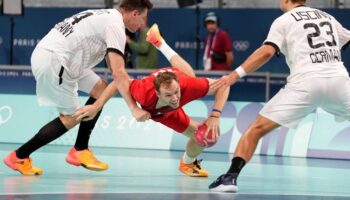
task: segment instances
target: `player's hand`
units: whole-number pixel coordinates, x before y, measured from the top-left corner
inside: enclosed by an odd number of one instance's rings
[[[132,112],[133,117],[137,120],[135,121],[142,122],[149,120],[151,117],[150,113],[144,110],[137,107],[138,108],[133,109]]]
[[[225,76],[224,76],[210,84],[210,89],[212,90],[216,90],[223,87],[228,87],[234,84],[237,80],[236,80],[229,75]]]
[[[205,139],[206,137],[208,141],[212,142],[216,142],[218,139],[220,135],[220,118],[214,117],[209,117],[204,123],[208,126],[207,130],[205,134]],[[212,138],[210,141],[208,138],[208,134],[210,131],[211,129],[212,133]]]
[[[100,110],[98,107],[92,104],[93,105],[88,105],[78,108],[74,114],[73,113],[73,117],[77,120],[75,121],[88,121],[93,119],[97,114]]]

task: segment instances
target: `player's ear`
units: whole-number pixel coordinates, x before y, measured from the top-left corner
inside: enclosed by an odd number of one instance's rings
[[[132,16],[136,17],[138,14],[139,16],[139,14],[138,10],[133,10],[132,12]]]

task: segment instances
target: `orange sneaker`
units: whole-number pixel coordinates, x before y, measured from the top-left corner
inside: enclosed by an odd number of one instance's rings
[[[157,24],[153,24],[151,28],[148,31],[146,35],[147,35],[146,40],[147,41],[152,44],[156,47],[159,47],[162,43],[162,37],[159,31],[158,25]]]
[[[202,169],[200,165],[200,161],[199,161],[196,159],[193,163],[187,164],[184,163],[182,157],[181,159],[179,169],[181,172],[189,176],[194,177],[208,177],[208,172],[206,170]]]
[[[65,161],[72,165],[77,166],[82,166],[89,170],[100,171],[106,170],[109,168],[107,164],[104,163],[97,160],[93,154],[92,150],[88,149],[78,151],[73,147],[68,154]]]
[[[43,172],[41,168],[38,168],[32,165],[32,159],[30,158],[20,159],[16,156],[16,152],[14,151],[12,151],[8,156],[4,158],[4,162],[7,166],[16,171],[19,171],[21,174],[26,175],[41,175],[42,173]]]

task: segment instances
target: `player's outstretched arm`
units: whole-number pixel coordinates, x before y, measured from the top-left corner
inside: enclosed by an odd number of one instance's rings
[[[251,55],[246,59],[242,65],[237,68],[232,72],[229,75],[225,76],[214,82],[210,85],[211,89],[215,90],[225,85],[229,86],[234,84],[237,80],[241,78],[247,74],[251,73],[255,71],[271,59],[276,52],[275,48],[270,45],[264,45],[259,48]]]
[[[169,46],[168,45],[161,35],[157,24],[153,24],[152,26],[147,33],[147,35],[146,40],[157,48],[168,60],[173,67],[177,68],[181,71],[192,77],[195,77],[195,74],[191,66]]]
[[[91,105],[86,105],[77,109],[73,117],[75,117],[77,121],[83,120],[84,121],[92,120],[96,115],[102,108],[107,101],[113,96],[117,94],[118,89],[115,81],[114,81],[110,83],[109,84],[106,89],[102,92],[101,96],[97,99],[95,103]]]
[[[129,89],[130,86],[129,77],[125,69],[125,65],[124,60],[122,56],[116,53],[112,52],[108,52],[106,58],[107,63],[108,67],[112,70],[112,74],[117,87],[122,96],[126,102],[134,117],[137,121],[145,121],[151,118],[150,113],[140,108],[136,105],[136,102],[131,96]]]
[[[220,88],[215,90],[211,89],[210,88],[207,94],[207,95],[211,95],[215,94],[215,101],[213,105],[212,110],[208,117],[205,121],[205,123],[208,127],[207,133],[210,129],[213,133],[213,138],[214,142],[219,137],[220,131],[219,126],[220,128],[220,120],[219,120],[225,104],[227,101],[229,94],[229,88],[228,86],[224,86]],[[209,84],[210,84],[216,81],[216,80],[208,78]]]

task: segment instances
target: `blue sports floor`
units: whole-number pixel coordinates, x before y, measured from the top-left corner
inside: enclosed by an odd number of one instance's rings
[[[230,154],[206,153],[202,156],[203,160],[202,165],[210,173],[208,178],[194,178],[183,175],[177,169],[182,152],[176,151],[143,150],[106,148],[92,148],[99,159],[108,163],[110,167],[108,171],[100,172],[89,171],[84,168],[71,166],[65,162],[65,157],[70,147],[66,146],[46,146],[36,152],[32,156],[35,165],[42,168],[45,172],[40,176],[24,176],[8,168],[1,162],[0,167],[0,199],[32,200],[47,200],[66,199],[70,200],[83,199],[91,200],[98,199],[125,199],[136,200],[141,199],[170,200],[205,200],[209,199],[252,200],[280,200],[313,199],[331,200],[350,199],[350,161],[340,160],[314,159],[279,157],[255,156],[242,172],[238,181],[239,193],[212,193],[207,189],[208,185],[229,167],[230,159]],[[0,154],[2,159],[12,150],[20,145],[0,144]]]

